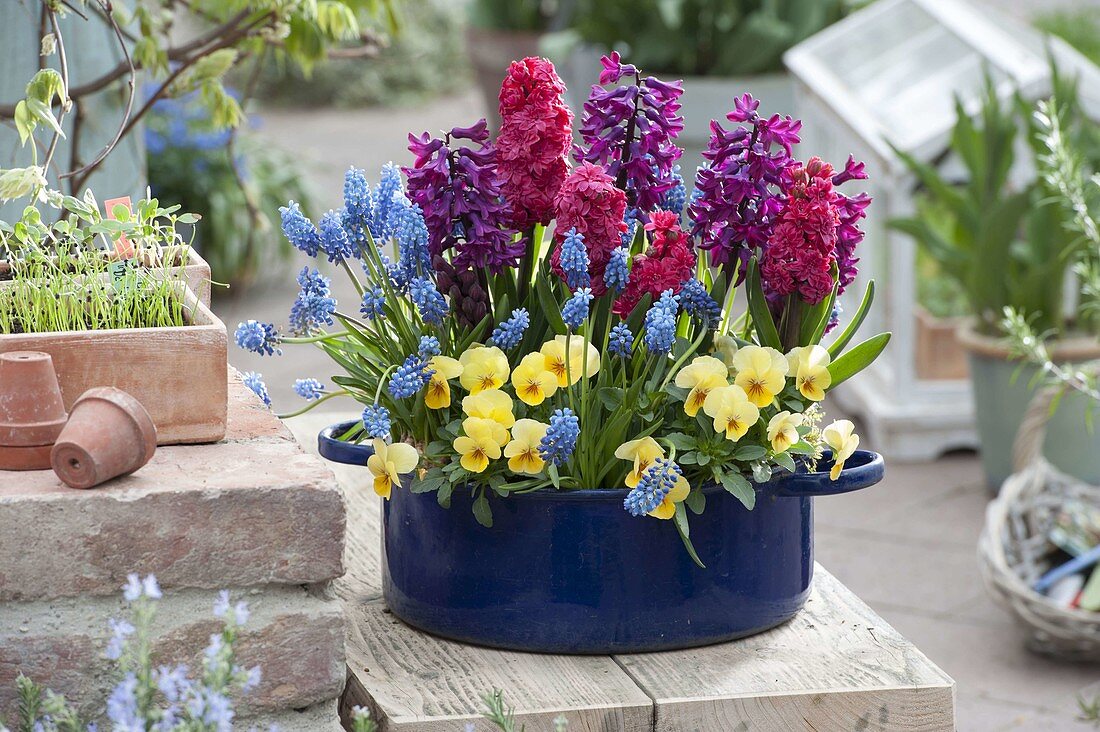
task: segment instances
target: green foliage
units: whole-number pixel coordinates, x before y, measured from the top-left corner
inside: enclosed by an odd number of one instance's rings
[[[471,24],[477,27],[508,31],[543,32],[547,30],[562,4],[559,0],[472,0],[468,8]]]
[[[1100,65],[1100,10],[1092,6],[1079,8],[1050,11],[1041,14],[1033,21],[1039,29],[1056,36],[1060,37],[1088,58],[1095,64]]]
[[[1020,188],[1010,177],[1016,161],[1016,142],[1022,130],[1037,165],[1044,154],[1042,130],[1024,101],[1001,102],[992,81],[987,80],[980,113],[973,121],[960,101],[956,102],[957,121],[951,138],[951,150],[964,164],[968,178],[961,182],[949,180],[944,173],[900,150],[896,151],[922,185],[914,216],[890,221],[891,226],[914,237],[945,275],[955,278],[982,330],[997,333],[1004,307],[1015,307],[1034,315],[1040,329],[1061,332],[1069,315],[1063,311],[1061,283],[1069,266],[1081,255],[1082,243],[1061,200],[1063,196],[1045,177]],[[1092,154],[1100,150],[1095,145],[1095,131],[1079,107],[1075,84],[1055,73],[1055,101],[1052,105],[1067,136]]]
[[[446,0],[423,0],[402,6],[400,32],[394,34],[376,57],[366,61],[362,58],[332,58],[306,72],[297,66],[273,57],[266,60],[259,82],[257,95],[267,104],[307,107],[330,106],[351,108],[365,106],[392,106],[421,102],[441,94],[452,93],[466,84],[470,77],[467,54],[462,35],[462,10]]]
[[[573,25],[582,39],[603,49],[626,51],[630,62],[658,74],[728,76],[753,74],[782,70],[782,53],[794,45],[844,16],[850,4],[842,0],[579,0]]]

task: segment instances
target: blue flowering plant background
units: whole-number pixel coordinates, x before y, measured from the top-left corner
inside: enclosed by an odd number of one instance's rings
[[[491,528],[493,503],[530,490],[620,490],[625,512],[671,521],[687,543],[689,515],[706,510],[702,486],[717,483],[751,509],[755,483],[795,470],[811,470],[827,448],[836,474],[859,443],[849,423],[821,426],[824,393],[870,365],[890,339],[884,332],[855,345],[854,337],[874,296],[870,284],[847,318],[837,297],[855,275],[854,246],[862,236],[856,225],[869,198],[834,194],[832,186],[866,176],[852,159],[837,172],[817,160],[802,164],[791,156],[799,124],[788,117],[762,115],[748,95],[733,102],[728,124],[716,122],[690,198],[680,172],[678,82],[663,82],[612,56],[603,58],[604,74],[586,105],[572,165],[561,162],[564,179],[544,221],[529,215],[517,226],[516,190],[537,203],[540,192],[515,162],[545,142],[549,115],[568,132],[572,113],[528,88],[526,118],[505,122],[495,141],[483,121],[436,136],[410,134],[411,166],[385,165],[375,186],[354,166],[346,172],[343,207],[312,221],[293,200],[279,210],[285,238],[309,261],[297,275],[299,290],[285,324],[244,321],[235,330],[236,343],[250,351],[275,358],[291,345],[321,348],[338,368],[335,375],[302,374],[294,389],[308,403],[291,416],[347,396],[363,405],[362,419],[339,437],[375,448],[367,467],[375,491],[386,499],[396,491],[433,492],[446,507],[455,491],[469,491],[477,521]],[[326,262],[351,280],[360,299],[338,304],[319,263]],[[810,247],[831,247],[810,281],[798,278]],[[510,75],[542,73],[553,74],[545,59],[514,62]],[[270,405],[261,375],[250,372],[245,382]],[[591,195],[620,206],[616,221]],[[811,302],[794,288],[814,285],[820,298]],[[509,124],[527,124],[513,147]],[[738,290],[746,293],[748,308],[733,305]]]

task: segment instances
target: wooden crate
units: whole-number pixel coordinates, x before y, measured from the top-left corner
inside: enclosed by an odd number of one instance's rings
[[[176,328],[151,328],[0,335],[0,353],[25,350],[47,352],[53,357],[67,410],[86,389],[100,386],[114,386],[130,393],[146,407],[157,428],[159,445],[220,441],[225,436],[227,408],[227,334],[224,324],[187,288],[183,294],[189,314],[188,325]]]

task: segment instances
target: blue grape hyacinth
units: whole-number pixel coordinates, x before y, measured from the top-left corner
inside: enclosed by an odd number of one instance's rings
[[[367,286],[364,291],[360,312],[368,319],[373,320],[383,315],[386,301],[385,295],[383,289],[377,286]]]
[[[560,264],[569,288],[573,290],[589,286],[590,282],[589,268],[590,260],[584,241],[584,236],[576,231],[575,227],[567,232],[562,243],[560,253]]]
[[[397,399],[403,399],[413,396],[429,382],[434,370],[430,369],[426,361],[416,354],[409,356],[401,366],[397,368],[390,380],[388,387],[390,394]]]
[[[320,249],[320,237],[316,227],[301,210],[298,202],[290,201],[286,206],[280,207],[281,225],[284,234],[292,245],[310,257],[315,257]]]
[[[616,356],[623,358],[630,358],[633,347],[634,337],[626,323],[619,323],[611,329],[609,336],[608,348],[608,352]]]
[[[385,439],[389,439],[391,432],[391,420],[389,411],[384,407],[376,403],[363,408],[362,419],[366,434],[372,438]]]
[[[668,353],[674,344],[676,335],[676,317],[678,309],[679,297],[670,289],[664,291],[657,302],[653,304],[645,316],[644,323],[645,330],[644,337],[644,342],[648,350],[655,353]]]
[[[579,420],[570,408],[556,409],[549,419],[549,427],[538,448],[540,457],[545,461],[559,467],[565,464],[573,454],[579,434]]]
[[[266,406],[270,406],[271,402],[269,394],[266,386],[262,379],[262,374],[254,372],[247,372],[242,375],[244,385],[260,398]]]
[[[279,342],[279,336],[273,324],[260,322],[255,320],[248,320],[239,324],[235,333],[235,341],[240,348],[262,355],[272,355],[281,354],[281,350],[277,346]]]
[[[319,380],[312,378],[296,379],[293,385],[293,389],[297,395],[308,401],[320,399],[324,393],[324,388]]]
[[[328,258],[328,262],[338,262],[353,257],[356,252],[355,244],[348,235],[342,224],[340,215],[331,210],[322,216],[319,226],[320,232],[320,246]]]
[[[423,321],[433,325],[441,324],[448,308],[446,300],[432,281],[424,276],[413,279],[410,283],[410,297],[416,306]]]
[[[576,331],[589,316],[590,304],[593,297],[591,289],[586,286],[576,290],[571,298],[567,301],[562,309],[562,320],[571,331]]]
[[[505,350],[509,350],[518,346],[522,339],[524,334],[530,323],[530,317],[528,311],[524,308],[512,310],[511,317],[498,325],[493,331],[490,337],[490,344]]]
[[[334,324],[332,316],[336,308],[336,300],[330,296],[330,281],[316,270],[305,266],[296,279],[300,286],[300,291],[292,307],[289,320],[292,331],[297,334],[307,334],[317,330],[322,326]]]
[[[706,327],[712,329],[717,327],[721,314],[721,306],[710,296],[702,282],[697,279],[692,279],[683,283],[679,296],[680,303],[686,312],[698,320]]]
[[[626,247],[618,247],[612,251],[609,261],[604,273],[604,283],[608,290],[617,294],[625,288],[629,280],[628,257],[628,251]]]
[[[643,516],[655,510],[675,485],[682,474],[682,470],[674,461],[664,458],[659,458],[645,471],[636,487],[632,489],[624,500],[624,507],[632,516]]]
[[[418,349],[418,354],[423,360],[428,361],[434,356],[441,354],[441,346],[438,338],[430,335],[425,335],[420,338]]]

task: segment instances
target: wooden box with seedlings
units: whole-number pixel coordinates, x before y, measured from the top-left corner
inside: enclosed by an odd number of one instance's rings
[[[197,271],[189,266],[191,250],[176,228],[196,222],[194,215],[178,213],[178,207],[161,208],[155,199],[140,200],[132,212],[116,206],[111,219],[102,218],[92,196],[81,200],[62,196],[55,201],[70,216],[50,224],[43,223],[38,209],[28,206],[19,222],[0,229],[0,250],[5,254],[6,272],[0,290],[0,351],[42,351],[52,355],[67,409],[86,389],[110,385],[131,393],[145,406],[156,424],[159,444],[209,442],[221,439],[225,432],[227,395],[226,330],[190,286]]]

